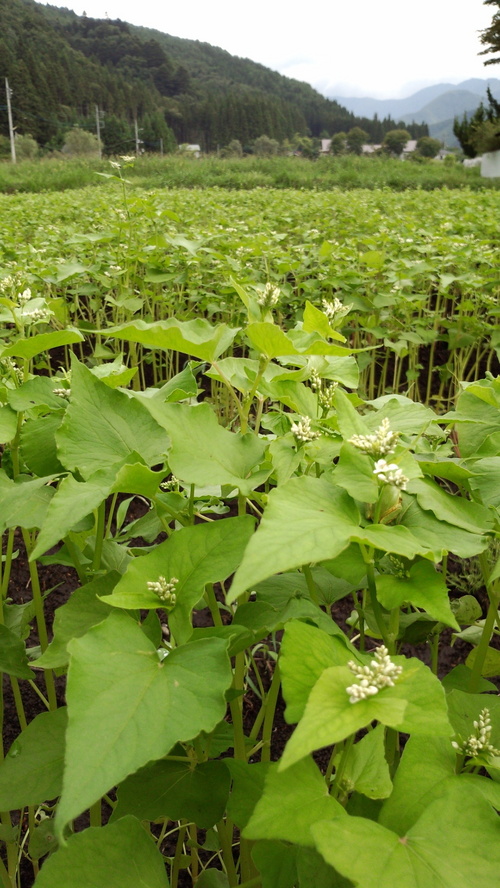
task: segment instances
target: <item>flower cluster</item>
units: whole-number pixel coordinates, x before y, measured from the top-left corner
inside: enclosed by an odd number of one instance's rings
[[[379,459],[375,464],[372,474],[376,474],[378,480],[384,483],[390,484],[402,490],[406,490],[406,486],[409,480],[409,479],[395,463],[388,464],[384,459]]]
[[[53,390],[53,394],[60,397],[65,398],[70,398],[71,394],[71,389],[69,388],[54,388]]]
[[[267,282],[263,292],[257,297],[258,304],[262,307],[268,309],[277,304],[280,298],[280,288],[271,284],[273,283]]]
[[[28,286],[22,293],[18,293],[17,300],[20,305],[24,305],[32,299],[31,289]]]
[[[326,409],[330,409],[334,404],[334,397],[339,382],[333,381],[324,385],[319,373],[312,367],[310,375],[310,383],[313,390],[317,392],[319,406]]]
[[[352,444],[362,451],[376,458],[383,457],[393,453],[400,434],[399,432],[393,432],[390,428],[390,423],[388,419],[384,418],[381,424],[376,430],[374,434],[368,435],[355,435],[350,438],[348,443]]]
[[[315,431],[311,428],[311,418],[304,416],[297,422],[292,424],[291,431],[297,440],[304,443],[315,439],[319,437],[319,433]]]
[[[500,756],[500,750],[496,749],[490,742],[492,729],[489,709],[485,708],[479,714],[478,720],[474,721],[473,725],[475,732],[469,736],[466,740],[460,743],[456,741],[452,741],[452,746],[460,753],[469,757],[475,757],[483,752],[495,756]]]
[[[40,308],[36,307],[29,309],[24,306],[19,314],[19,318],[23,324],[28,325],[40,322],[48,322],[52,316],[52,312],[46,308]]]
[[[172,475],[170,479],[166,481],[160,482],[160,488],[164,491],[177,491],[179,488],[179,480],[176,476]]]
[[[4,371],[5,375],[9,375],[13,380],[17,382],[22,383],[24,379],[23,371],[16,363],[11,357],[0,358],[0,370]],[[3,372],[0,375],[4,375]]]
[[[348,305],[345,305],[336,297],[331,301],[324,299],[322,301],[322,309],[329,321],[338,320],[347,314],[352,307],[352,304]]]
[[[179,581],[177,577],[172,577],[168,582],[164,576],[159,576],[157,581],[146,582],[148,590],[154,592],[163,603],[167,607],[173,608],[176,603],[175,587]]]
[[[402,667],[393,663],[386,648],[383,644],[375,650],[374,656],[369,665],[362,666],[357,664],[353,661],[349,661],[348,666],[359,682],[346,688],[349,698],[349,703],[354,704],[376,694],[385,687],[393,687],[402,671]]]

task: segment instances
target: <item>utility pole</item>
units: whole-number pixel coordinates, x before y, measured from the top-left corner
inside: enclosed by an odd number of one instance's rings
[[[7,77],[5,78],[6,94],[8,117],[9,132],[11,151],[11,155],[12,163],[16,164],[15,137],[12,116],[11,104],[10,99],[11,99],[12,91],[9,86]]]
[[[96,103],[95,107],[96,119],[96,131],[98,143],[98,147],[99,159],[102,160],[102,149],[101,134],[100,136],[102,121],[102,116],[104,112],[99,112],[99,107]]]
[[[135,117],[134,120],[135,145],[135,150],[136,156],[139,156],[140,152],[140,145],[142,144],[142,140],[139,139],[139,131],[137,117]]]

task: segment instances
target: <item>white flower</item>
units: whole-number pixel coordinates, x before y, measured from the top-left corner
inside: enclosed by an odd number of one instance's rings
[[[176,476],[172,475],[170,479],[166,481],[160,482],[160,488],[165,491],[174,491],[178,490],[179,484],[179,480]]]
[[[374,434],[368,435],[355,435],[350,438],[348,442],[352,444],[364,452],[369,454],[374,457],[382,457],[393,453],[400,433],[391,431],[389,419],[384,418],[381,424],[376,430]]]
[[[165,605],[172,608],[176,602],[175,587],[179,581],[177,577],[172,577],[168,582],[164,576],[159,576],[157,581],[146,582],[148,590],[154,592],[163,603]]]
[[[330,322],[335,319],[339,319],[348,313],[352,307],[352,304],[346,306],[335,296],[332,302],[323,298],[322,303],[322,310]]]
[[[393,663],[386,648],[383,644],[375,650],[374,656],[369,665],[361,666],[352,661],[347,664],[352,673],[356,676],[359,682],[346,688],[346,691],[349,695],[349,703],[354,704],[376,694],[385,687],[393,687],[396,681],[402,672],[402,667]]]
[[[279,287],[273,285],[272,283],[268,282],[265,287],[264,291],[257,297],[258,304],[265,308],[270,308],[278,303],[280,298],[280,291]]]
[[[304,415],[297,423],[293,423],[291,427],[291,431],[297,440],[303,442],[307,442],[315,439],[319,437],[319,433],[314,431],[311,427],[311,419]]]
[[[383,483],[388,483],[402,490],[406,490],[406,486],[409,480],[409,479],[395,463],[388,464],[384,459],[380,459],[375,464],[373,471],[373,473],[377,475],[377,479]]]
[[[466,740],[461,743],[452,740],[452,746],[459,752],[468,757],[475,757],[481,753],[484,753],[496,756],[500,756],[500,750],[496,749],[490,742],[492,729],[490,711],[485,707],[481,712],[477,721],[472,722],[475,732],[469,736]]]
[[[23,292],[18,294],[18,300],[19,304],[23,305],[31,300],[32,296],[30,288],[26,288]]]
[[[124,156],[120,156],[121,160],[125,163],[131,163],[135,161],[137,157],[133,156],[126,155]]]

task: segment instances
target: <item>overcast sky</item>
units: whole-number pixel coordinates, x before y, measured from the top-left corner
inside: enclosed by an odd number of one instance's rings
[[[483,5],[483,0],[344,0],[316,0],[306,3],[295,0],[250,0],[244,3],[233,0],[188,0],[175,3],[157,0],[52,0],[52,5],[69,7],[77,13],[99,18],[106,17],[154,28],[174,36],[204,41],[227,50],[232,54],[252,59],[288,76],[309,82],[324,94],[397,98],[409,95],[422,87],[441,82],[457,83],[472,77],[500,77],[500,65],[484,66],[478,32],[489,26],[495,9]]]

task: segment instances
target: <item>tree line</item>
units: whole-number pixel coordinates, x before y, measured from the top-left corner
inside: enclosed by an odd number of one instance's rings
[[[204,151],[213,151],[237,139],[250,151],[253,140],[264,134],[280,143],[299,134],[315,138],[328,137],[360,126],[372,142],[381,143],[389,131],[405,126],[389,118],[359,118],[333,100],[326,99],[307,84],[286,77],[247,59],[241,59],[208,44],[172,37],[148,29],[135,27],[122,22],[78,16],[69,10],[43,6],[31,0],[3,0],[0,9],[0,83],[7,77],[11,88],[14,123],[17,133],[30,135],[48,151],[62,148],[67,131],[75,127],[94,130],[96,105],[104,114],[101,136],[105,153],[129,153],[134,143],[134,121],[138,125],[144,150],[157,150],[161,141],[164,151],[174,150],[177,143],[199,143]],[[429,134],[426,124],[405,125],[413,139]],[[8,136],[7,109],[0,98],[0,134]]]

